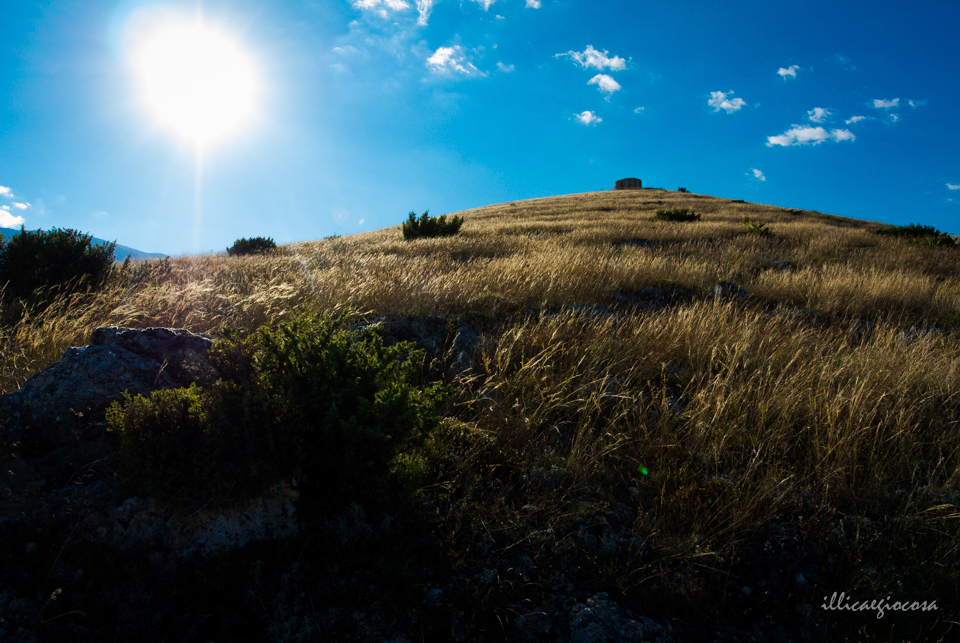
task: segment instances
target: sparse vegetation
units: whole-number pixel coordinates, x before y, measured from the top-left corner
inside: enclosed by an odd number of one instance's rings
[[[679,187],[677,191],[680,193],[687,193],[688,191],[686,187]]]
[[[658,221],[687,222],[696,221],[700,221],[702,218],[701,214],[692,211],[685,208],[677,208],[669,210],[659,209],[651,220]]]
[[[464,222],[463,217],[455,216],[448,222],[445,215],[431,218],[426,210],[418,218],[415,212],[411,211],[408,216],[408,220],[402,224],[401,228],[404,239],[408,241],[420,238],[429,238],[456,235],[460,230]]]
[[[253,254],[263,254],[274,250],[278,247],[272,238],[256,237],[251,238],[241,238],[236,240],[232,247],[227,248],[227,252],[229,256],[241,256]]]
[[[95,295],[58,294],[45,312],[1,328],[0,385],[8,393],[101,325],[185,327],[222,336],[224,388],[262,381],[267,425],[284,416],[292,424],[321,412],[308,393],[322,377],[314,337],[344,331],[289,331],[305,340],[296,351],[280,328],[295,329],[300,310],[361,310],[366,318],[432,315],[467,320],[483,335],[475,368],[450,375],[453,390],[437,429],[396,449],[387,469],[401,474],[412,493],[388,508],[373,502],[324,512],[293,542],[247,548],[225,560],[180,565],[162,572],[131,555],[96,550],[76,536],[58,495],[43,488],[0,497],[9,516],[48,512],[59,520],[46,530],[28,532],[12,519],[0,533],[0,585],[15,596],[59,598],[6,617],[51,639],[110,638],[113,634],[169,627],[205,640],[242,636],[264,640],[383,640],[398,632],[413,640],[503,640],[526,614],[561,610],[551,602],[605,592],[624,609],[672,625],[677,640],[728,640],[947,641],[957,634],[960,496],[960,279],[960,255],[948,247],[906,244],[857,220],[664,191],[606,192],[501,204],[470,211],[470,234],[405,243],[395,228],[296,245],[239,262],[220,255],[179,258],[133,270],[141,277],[107,282]],[[937,601],[936,613],[827,612],[819,606],[835,591],[856,600]],[[704,214],[697,226],[653,224],[650,213],[656,206]],[[209,390],[189,389],[169,394],[176,416],[204,406]],[[264,323],[285,360],[270,358],[262,335],[233,334],[226,327],[257,328]],[[744,233],[744,216],[770,226],[777,230],[774,241]],[[728,302],[715,295],[717,283],[744,289],[752,299]],[[319,432],[302,452],[323,459]]]

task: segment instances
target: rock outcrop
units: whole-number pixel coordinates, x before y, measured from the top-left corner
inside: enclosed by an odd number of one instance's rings
[[[0,413],[7,421],[4,436],[8,444],[18,447],[27,456],[98,439],[102,434],[105,409],[113,402],[122,399],[124,392],[145,395],[156,389],[186,386],[195,381],[209,381],[216,378],[216,372],[204,356],[212,344],[212,338],[182,329],[152,328],[139,330],[112,327],[95,329],[90,345],[68,349],[61,360],[30,378],[21,389],[0,398]]]

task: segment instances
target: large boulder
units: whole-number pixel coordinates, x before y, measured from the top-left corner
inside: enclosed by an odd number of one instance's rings
[[[5,437],[8,444],[17,446],[25,456],[34,455],[94,440],[103,435],[105,410],[112,402],[122,399],[124,393],[148,395],[153,390],[186,386],[195,381],[209,381],[216,378],[216,371],[205,358],[213,338],[181,329],[151,328],[139,330],[113,327],[96,329],[92,334],[91,345],[68,349],[61,360],[30,378],[21,389],[0,398],[0,414],[6,420]]]

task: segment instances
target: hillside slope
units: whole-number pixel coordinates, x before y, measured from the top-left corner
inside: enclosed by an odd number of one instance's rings
[[[133,494],[121,463],[100,455],[117,436],[107,432],[95,462],[73,464],[59,480],[47,460],[12,456],[3,463],[23,483],[3,495],[0,537],[0,594],[22,601],[14,621],[48,639],[166,638],[286,640],[657,641],[950,640],[959,620],[960,405],[960,249],[874,234],[871,223],[818,213],[654,189],[570,195],[500,204],[457,213],[466,220],[458,236],[404,242],[398,226],[357,235],[291,244],[270,255],[185,257],[140,265],[96,296],[66,299],[1,333],[0,386],[8,394],[101,326],[174,327],[219,335],[226,326],[252,328],[306,314],[344,311],[351,327],[416,342],[426,352],[421,380],[445,379],[453,388],[439,430],[394,463],[412,482],[409,495],[355,504],[346,497],[294,539],[248,547],[229,556],[157,570],[149,555],[80,543],[72,537],[84,508],[94,489],[111,488],[118,505]],[[700,221],[652,221],[658,210],[700,213]],[[881,601],[854,611],[850,601]]]

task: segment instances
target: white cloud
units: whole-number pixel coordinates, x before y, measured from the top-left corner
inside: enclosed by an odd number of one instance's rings
[[[892,113],[894,114],[889,114],[889,118],[891,122],[895,123],[899,121],[901,119],[900,118],[899,114],[898,114]]]
[[[14,207],[18,209],[23,210],[27,209],[30,205],[29,203],[16,202],[12,204],[13,206]]]
[[[610,76],[605,74],[598,74],[590,79],[587,84],[590,85],[596,84],[599,90],[608,94],[608,97],[623,88]]]
[[[612,71],[619,71],[626,68],[626,60],[617,56],[609,57],[607,49],[601,52],[588,45],[584,52],[569,51],[565,53],[555,55],[555,57],[569,56],[584,68],[588,68],[592,67],[601,71],[607,67]]]
[[[439,47],[427,60],[427,65],[431,67],[435,73],[439,73],[443,74],[452,72],[456,72],[467,75],[479,75],[481,76],[486,75],[467,60],[462,46],[458,45],[451,47]]]
[[[515,65],[511,64],[506,66],[503,62],[497,62],[497,66],[499,70],[505,73],[509,73],[515,71]]]
[[[847,124],[854,124],[864,120],[868,117],[857,115],[857,116],[853,116],[850,118],[844,121],[846,125]]]
[[[472,0],[480,5],[485,10],[483,11],[487,11],[491,5],[495,3],[498,0]]]
[[[595,112],[591,111],[584,111],[579,114],[575,114],[574,117],[579,123],[586,125],[596,124],[597,123],[602,122],[602,118],[596,116]]]
[[[11,188],[3,186],[0,186],[0,196],[1,196],[13,197]]]
[[[25,219],[20,216],[13,216],[9,211],[4,208],[0,208],[0,227],[7,228],[17,228],[25,224]]]
[[[642,106],[641,106],[634,109],[634,113],[639,114],[643,113],[645,108]]]
[[[426,26],[433,7],[437,0],[416,0],[416,4],[419,14],[417,24],[421,26]]]
[[[856,137],[848,130],[835,129],[828,131],[821,127],[816,127],[797,125],[793,125],[791,129],[780,135],[768,137],[767,147],[772,147],[777,145],[784,146],[811,145],[817,145],[827,140],[832,140],[837,142],[847,140],[854,141]]]
[[[761,170],[755,168],[751,168],[748,174],[748,176],[752,175],[756,180],[762,181],[766,181],[766,178],[764,174]]]
[[[892,109],[898,107],[900,99],[898,98],[888,100],[882,99],[873,99],[873,107],[877,109]]]
[[[960,190],[960,184],[956,185],[947,182],[946,187],[950,190]]]
[[[919,107],[924,105],[928,102],[925,98],[924,100],[908,100],[908,104],[912,107],[914,108]]]
[[[542,5],[541,0],[526,0],[526,7],[529,8],[539,9]]]
[[[728,114],[739,110],[747,104],[742,98],[737,97],[733,98],[728,98],[734,94],[732,90],[726,93],[719,91],[711,92],[711,97],[708,101],[708,105],[714,107],[714,111],[725,110]]]
[[[797,65],[792,65],[788,68],[781,68],[776,72],[785,79],[788,77],[796,78],[796,72],[801,68]]]
[[[374,10],[384,6],[394,11],[409,9],[410,5],[404,0],[358,0],[352,4],[355,8]],[[386,10],[380,9],[378,12],[383,18],[387,16]]]
[[[807,116],[809,121],[816,123],[822,123],[832,114],[829,110],[819,107],[815,107],[814,109],[807,112]]]
[[[365,222],[365,218],[361,218],[358,222],[358,225],[363,225]]]

